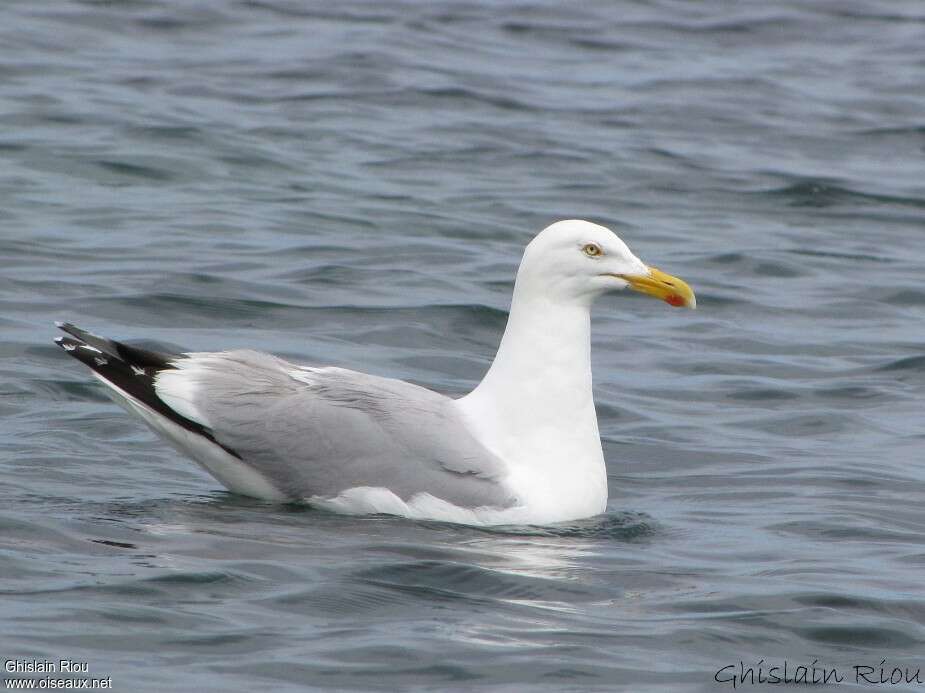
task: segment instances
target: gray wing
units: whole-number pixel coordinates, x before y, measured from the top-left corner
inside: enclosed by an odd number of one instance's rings
[[[405,501],[418,492],[426,492],[462,507],[509,506],[514,502],[502,483],[503,464],[472,436],[447,397],[415,385],[338,368],[309,368],[296,366],[276,357],[248,350],[212,354],[190,354],[171,377],[189,377],[192,412],[199,414],[217,442],[263,475],[287,496],[295,498],[332,497],[349,488],[361,486],[386,487]]]

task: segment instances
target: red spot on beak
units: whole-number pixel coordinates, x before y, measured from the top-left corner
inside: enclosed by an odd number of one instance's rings
[[[685,305],[685,299],[679,295],[675,294],[671,294],[665,297],[665,302],[675,307],[681,307]]]

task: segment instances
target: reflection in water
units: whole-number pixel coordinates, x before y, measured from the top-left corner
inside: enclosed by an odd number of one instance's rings
[[[286,589],[264,601],[267,608],[316,612],[377,616],[427,604],[469,602],[502,610],[515,609],[521,618],[552,626],[544,612],[581,613],[596,604],[608,604],[622,596],[624,587],[615,572],[602,581],[598,564],[608,561],[615,541],[631,548],[654,535],[649,517],[634,513],[612,514],[551,527],[510,527],[478,528],[435,522],[416,522],[396,517],[339,515],[297,504],[281,506],[217,492],[210,496],[154,501],[143,504],[109,504],[105,515],[120,528],[120,537],[134,536],[133,542],[108,538],[91,540],[118,549],[141,570],[135,578],[148,587],[170,575],[172,584],[202,584],[225,574],[225,586],[251,584],[259,596],[261,577],[269,572],[288,576]],[[306,575],[303,559],[324,548],[328,552],[329,568]]]

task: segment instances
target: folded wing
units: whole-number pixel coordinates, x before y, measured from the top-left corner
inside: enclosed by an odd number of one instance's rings
[[[249,350],[168,355],[141,350],[95,336],[69,325],[61,327],[74,336],[57,342],[89,367],[112,390],[115,399],[200,463],[230,489],[259,497],[298,499],[336,497],[348,489],[360,487],[386,488],[405,501],[419,493],[428,493],[460,507],[508,507],[514,503],[503,482],[503,464],[472,436],[446,397],[413,384],[337,368],[303,368],[269,355]]]

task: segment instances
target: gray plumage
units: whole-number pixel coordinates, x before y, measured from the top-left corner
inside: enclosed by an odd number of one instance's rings
[[[203,364],[196,369],[197,393],[192,403],[202,414],[215,438],[291,498],[332,497],[347,489],[360,486],[385,487],[404,500],[424,491],[462,507],[511,505],[512,500],[498,482],[502,472],[502,464],[469,433],[448,397],[409,383],[338,368],[306,369],[261,352],[244,350],[205,355],[191,354],[189,360]]]

